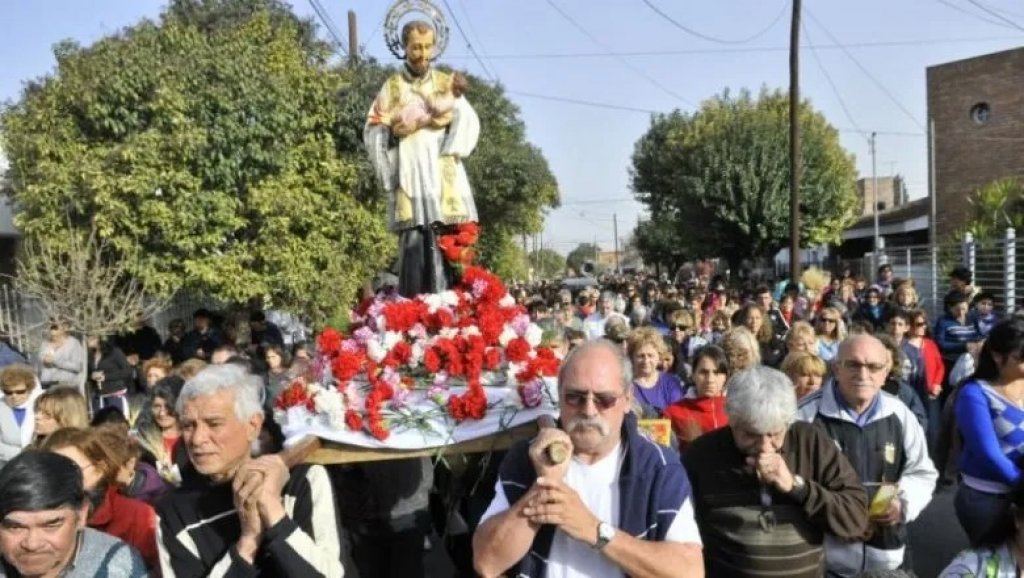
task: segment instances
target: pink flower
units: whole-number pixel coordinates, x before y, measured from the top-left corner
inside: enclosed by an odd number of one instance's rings
[[[533,408],[537,407],[543,402],[544,384],[541,379],[533,379],[523,384],[518,387],[519,394],[525,408]]]
[[[352,333],[352,336],[356,342],[357,342],[361,345],[365,346],[367,342],[375,337],[375,332],[367,326],[363,326],[358,329]]]
[[[530,326],[531,322],[529,315],[525,314],[517,314],[510,323],[513,329],[518,336],[524,336]]]

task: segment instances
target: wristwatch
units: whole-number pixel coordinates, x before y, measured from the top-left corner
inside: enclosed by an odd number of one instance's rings
[[[616,533],[615,527],[608,523],[601,521],[597,527],[597,540],[593,547],[594,550],[600,551],[613,539]]]
[[[793,480],[792,487],[789,493],[792,494],[796,493],[800,491],[805,487],[806,483],[804,479],[799,475],[794,475]]]

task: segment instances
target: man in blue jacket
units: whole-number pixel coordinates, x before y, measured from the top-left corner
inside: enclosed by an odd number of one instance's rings
[[[619,347],[605,340],[594,340],[576,348],[566,358],[559,375],[561,429],[545,428],[530,443],[522,442],[511,448],[501,466],[494,499],[482,518],[473,539],[474,565],[480,575],[489,578],[504,574],[531,577],[568,575],[593,577],[652,576],[691,578],[704,576],[700,536],[695,523],[689,482],[676,452],[656,444],[639,433],[636,417],[631,411],[631,368]],[[553,445],[562,443],[572,457],[556,464],[549,454]]]

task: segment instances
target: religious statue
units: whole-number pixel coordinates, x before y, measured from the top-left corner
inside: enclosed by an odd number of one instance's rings
[[[435,69],[432,64],[447,44],[447,29],[440,11],[426,0],[402,0],[392,7],[385,24],[389,47],[395,55],[405,61],[402,70],[388,78],[371,106],[364,131],[364,141],[377,175],[388,195],[388,227],[399,235],[399,292],[408,298],[421,293],[438,293],[453,284],[452,273],[437,246],[437,238],[448,227],[477,220],[477,211],[462,160],[473,151],[479,137],[479,118],[463,95],[466,80],[461,75]],[[397,18],[411,11],[423,12],[431,17],[432,23],[416,20],[405,23],[398,37]]]

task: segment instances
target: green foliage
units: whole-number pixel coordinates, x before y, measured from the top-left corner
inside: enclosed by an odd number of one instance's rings
[[[480,262],[485,264],[493,273],[506,280],[526,280],[528,276],[528,268],[523,250],[514,236],[497,227],[488,234],[482,234],[477,247]]]
[[[544,248],[531,252],[529,256],[529,262],[534,271],[534,276],[545,279],[552,279],[564,276],[566,267],[566,258],[554,250]]]
[[[582,274],[582,268],[585,262],[593,262],[596,267],[597,256],[599,249],[596,245],[589,243],[581,243],[568,254],[566,258],[566,267],[574,270],[577,275]]]
[[[728,92],[706,101],[695,114],[675,112],[653,118],[648,132],[636,143],[630,172],[635,196],[649,208],[654,224],[640,227],[638,242],[647,261],[671,264],[690,257],[723,256],[733,263],[748,257],[769,257],[788,244],[790,229],[789,208],[788,95],[780,91],[762,91],[755,100],[746,90],[733,98]],[[856,218],[855,169],[853,159],[839,144],[837,131],[805,101],[801,107],[803,171],[801,175],[801,242],[804,246],[838,241],[842,230]]]
[[[57,72],[30,85],[19,101],[2,111],[2,144],[10,159],[7,190],[18,206],[16,223],[29,238],[54,241],[69,236],[68,226],[85,231],[94,226],[103,240],[150,292],[167,295],[184,288],[224,301],[240,302],[257,297],[318,322],[350,305],[360,284],[382,266],[393,251],[394,240],[384,227],[383,210],[359,203],[353,193],[361,175],[352,150],[344,148],[335,131],[342,122],[336,100],[345,79],[326,65],[327,52],[322,45],[308,43],[305,28],[294,20],[258,7],[250,17],[235,8],[279,3],[250,0],[174,1],[160,24],[146,21],[84,49],[69,42],[56,47]],[[217,7],[233,9],[227,25],[215,26]]]
[[[966,199],[971,208],[970,221],[953,236],[959,241],[964,238],[965,233],[971,233],[977,240],[994,239],[1002,239],[1007,228],[1013,228],[1019,231],[1024,229],[1024,186],[1015,178],[1006,178],[989,183],[970,194]]]

